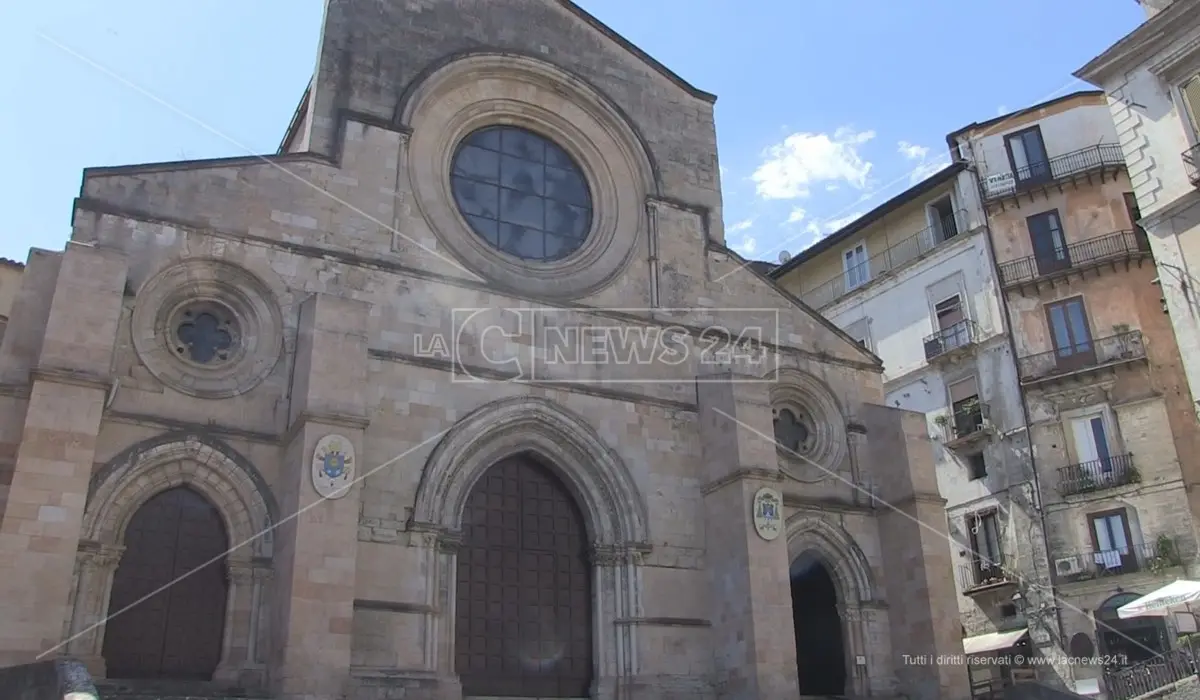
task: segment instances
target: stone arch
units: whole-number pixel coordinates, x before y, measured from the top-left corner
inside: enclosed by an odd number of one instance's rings
[[[498,460],[520,453],[532,453],[553,469],[573,493],[583,511],[591,539],[596,546],[642,545],[648,542],[648,509],[632,476],[619,457],[582,418],[555,403],[542,398],[525,396],[500,400],[484,405],[463,418],[445,435],[429,457],[418,485],[412,516],[413,524],[422,528],[457,532],[466,500],[479,477]]]
[[[272,552],[272,529],[277,520],[277,508],[266,481],[247,460],[229,447],[206,436],[192,433],[172,433],[141,442],[117,455],[95,474],[91,482],[83,522],[82,539],[104,545],[120,546],[126,524],[135,511],[152,496],[169,488],[186,485],[201,493],[215,505],[222,516],[233,549],[249,548],[242,557],[270,557]]]
[[[601,90],[576,74],[532,54],[516,51],[497,52],[485,50],[466,50],[452,53],[430,63],[406,86],[397,102],[392,122],[400,126],[408,126],[416,107],[432,85],[445,78],[446,71],[457,69],[457,64],[482,63],[488,65],[505,66],[512,70],[519,70],[548,77],[587,99],[596,106],[600,106],[614,117],[613,123],[622,126],[629,142],[636,145],[647,192],[658,195],[661,180],[660,169],[644,136],[635,123],[622,108]]]
[[[814,553],[828,571],[834,580],[839,606],[854,607],[875,600],[875,583],[869,562],[853,538],[844,528],[819,518],[801,513],[797,513],[788,519],[786,528],[789,559],[789,564],[807,552]]]

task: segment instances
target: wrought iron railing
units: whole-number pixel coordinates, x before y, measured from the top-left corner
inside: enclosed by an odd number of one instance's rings
[[[1123,258],[1132,254],[1150,252],[1149,242],[1145,233],[1137,230],[1122,230],[1070,244],[1064,247],[999,264],[999,272],[1002,284],[1006,286],[1035,279],[1053,273],[1107,260]]]
[[[978,557],[969,563],[959,565],[959,573],[961,588],[965,592],[980,588],[1001,584],[1015,580],[1012,574],[1004,569],[1002,561],[996,561],[983,557]]]
[[[1140,474],[1133,462],[1133,454],[1125,454],[1069,465],[1058,469],[1058,492],[1064,496],[1092,492],[1129,484],[1141,482]]]
[[[1083,341],[1048,351],[1019,358],[1018,367],[1021,381],[1026,382],[1036,381],[1114,362],[1145,358],[1145,349],[1142,334],[1138,329],[1107,337]]]
[[[1161,535],[1153,541],[1145,543],[1098,551],[1094,549],[1058,554],[1054,558],[1055,569],[1061,580],[1069,582],[1082,581],[1145,571],[1158,572],[1178,566],[1182,561],[1178,551],[1176,537]]]
[[[985,403],[976,401],[968,405],[961,406],[952,414],[946,426],[948,434],[948,439],[953,440],[964,438],[982,431],[988,419],[990,419],[990,407]]]
[[[937,331],[925,337],[923,341],[926,361],[930,361],[937,357],[957,348],[968,346],[977,342],[979,335],[979,330],[977,325],[973,320],[965,319],[948,327]]]
[[[1187,647],[1175,649],[1145,661],[1130,665],[1123,668],[1105,669],[1104,678],[1109,700],[1126,700],[1146,694],[1197,674],[1199,670],[1194,653]]]
[[[801,294],[802,300],[811,307],[819,309],[831,304],[847,294],[868,284],[877,277],[923,256],[942,244],[960,234],[966,221],[965,210],[959,210],[932,225],[884,250],[880,253]]]
[[[1124,155],[1119,144],[1098,144],[1067,153],[1047,160],[1029,164],[1014,171],[997,173],[989,172],[984,189],[984,200],[988,202],[1019,193],[1030,187],[1047,184],[1102,167],[1124,165]],[[996,179],[1006,174],[1008,178]]]
[[[1184,151],[1181,156],[1188,179],[1195,186],[1200,186],[1200,143]]]

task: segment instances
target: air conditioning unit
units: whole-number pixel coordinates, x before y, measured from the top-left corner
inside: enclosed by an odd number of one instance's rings
[[[1067,576],[1078,574],[1082,572],[1082,566],[1080,562],[1077,558],[1065,558],[1055,560],[1055,568],[1058,575]]]

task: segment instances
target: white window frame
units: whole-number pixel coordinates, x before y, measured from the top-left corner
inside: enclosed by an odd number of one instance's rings
[[[861,240],[843,249],[842,256],[843,273],[846,293],[864,286],[871,281],[870,260],[869,252],[866,240]],[[852,285],[851,268],[856,268],[863,271],[863,279]],[[856,255],[860,248],[862,252],[862,261],[852,266],[848,264],[848,255]]]
[[[1100,417],[1104,428],[1108,452],[1112,459],[1124,454],[1124,450],[1115,414],[1108,404],[1103,404],[1060,412],[1060,421],[1071,459],[1072,464],[1081,464],[1081,456],[1076,441],[1074,430],[1075,421]]]

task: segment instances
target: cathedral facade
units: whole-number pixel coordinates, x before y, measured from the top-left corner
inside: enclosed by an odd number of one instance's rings
[[[276,699],[631,698],[783,699],[811,695],[945,699],[967,696],[965,667],[914,661],[963,652],[945,523],[924,416],[883,406],[880,360],[725,248],[712,96],[691,86],[567,0],[328,0],[317,69],[277,155],[87,169],[64,251],[31,250],[0,346],[0,565],[0,665],[65,654],[83,660],[97,678],[235,687]]]

